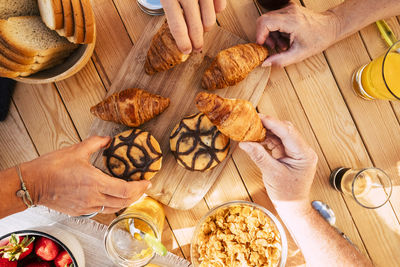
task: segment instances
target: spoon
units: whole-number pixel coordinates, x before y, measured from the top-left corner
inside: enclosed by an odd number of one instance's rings
[[[151,247],[158,255],[163,256],[167,255],[167,250],[165,246],[157,239],[151,235],[147,233],[145,233],[139,229],[135,227],[133,218],[132,220],[131,218],[129,224],[129,229],[132,236],[133,236],[133,238],[135,233],[139,234],[142,239],[147,243],[147,245]]]
[[[312,207],[319,212],[320,215],[333,227],[334,227],[337,232],[352,245],[358,249],[350,239],[340,230],[335,226],[336,218],[334,211],[325,203],[320,201],[312,201]]]

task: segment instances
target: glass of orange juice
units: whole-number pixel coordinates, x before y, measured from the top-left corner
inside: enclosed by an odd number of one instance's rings
[[[155,252],[150,245],[137,234],[133,235],[130,230],[130,223],[134,222],[135,227],[145,233],[154,237],[160,242],[164,224],[165,215],[162,205],[155,200],[147,196],[146,196],[129,206],[122,214],[112,221],[107,230],[105,237],[105,246],[107,254],[112,261],[119,266],[127,266],[132,267],[139,266],[143,266],[150,262],[155,254]]]
[[[354,90],[357,95],[368,100],[378,99],[391,100],[400,100],[400,41],[398,41],[392,45],[385,54],[375,59],[371,62],[361,67],[354,72],[352,80]]]
[[[389,176],[382,170],[374,167],[361,169],[356,169],[341,167],[332,171],[330,178],[330,182],[334,189],[353,198],[358,204],[366,208],[372,209],[382,207],[389,199],[392,192],[392,184]]]

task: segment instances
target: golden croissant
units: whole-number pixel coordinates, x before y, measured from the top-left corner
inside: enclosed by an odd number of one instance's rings
[[[170,100],[161,96],[153,94],[137,88],[130,88],[111,95],[90,109],[91,113],[103,120],[119,123],[132,127],[137,127],[153,118],[161,113],[169,106]]]
[[[202,79],[202,87],[206,89],[219,89],[234,85],[245,79],[247,75],[267,58],[268,54],[267,48],[254,43],[249,43],[247,44],[240,44],[221,51],[218,54],[210,66],[204,73]]]
[[[249,101],[238,99],[228,99],[220,97],[218,95],[205,92],[200,92],[195,99],[197,108],[208,117],[213,124],[217,127],[219,131],[233,140],[238,141],[249,141],[260,142],[265,140],[266,136],[266,131],[255,109]]]
[[[165,71],[172,68],[177,65],[181,63],[186,61],[189,57],[189,55],[183,54],[179,49],[174,38],[171,33],[167,22],[165,22],[158,31],[153,38],[151,42],[150,47],[147,54],[145,65],[145,70],[147,74],[151,75],[157,72]]]

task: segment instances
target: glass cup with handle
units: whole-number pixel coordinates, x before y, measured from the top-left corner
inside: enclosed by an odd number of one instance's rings
[[[378,99],[389,100],[400,100],[400,41],[397,41],[389,48],[385,54],[377,58],[355,71],[352,78],[352,82],[353,88],[356,94],[361,97],[368,100]]]
[[[392,191],[392,185],[390,177],[381,169],[372,167],[371,168],[355,169],[341,167],[332,171],[330,178],[330,183],[337,191],[341,192],[345,195],[351,196],[357,203],[366,208],[373,209],[383,206],[390,198]]]
[[[164,13],[164,11],[160,0],[137,0],[137,3],[141,10],[147,14],[150,15],[163,15]]]

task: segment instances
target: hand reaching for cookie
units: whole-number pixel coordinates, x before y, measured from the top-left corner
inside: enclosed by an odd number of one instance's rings
[[[106,146],[110,141],[110,137],[105,137],[93,136],[78,144],[50,153],[44,155],[32,161],[23,163],[20,166],[22,177],[31,196],[34,204],[46,206],[46,207],[75,216],[97,212],[104,206],[104,213],[114,213],[127,206],[138,199],[150,185],[150,182],[146,180],[136,182],[128,182],[108,176],[100,170],[91,165],[89,161],[91,154]],[[21,210],[26,208],[21,199],[16,197],[15,193],[20,187],[19,180],[14,167],[0,172],[0,182],[6,185],[0,188],[0,194],[11,202],[5,201],[5,205],[0,205],[0,218]],[[8,204],[13,202],[13,206]]]
[[[203,44],[203,33],[209,31],[213,27],[216,22],[216,13],[218,13],[225,9],[226,4],[226,0],[161,0],[161,3],[166,14],[167,20],[173,36],[181,52],[185,54],[190,54],[192,50],[201,51]]]
[[[272,151],[270,155],[262,144],[253,142],[242,142],[238,145],[245,151],[261,170],[265,187],[270,198],[274,203],[284,201],[308,202],[309,194],[312,182],[315,174],[317,161],[318,159],[316,154],[312,149],[303,139],[298,132],[290,122],[284,122],[270,117],[262,116],[262,123],[269,132],[264,142],[268,149]]]

